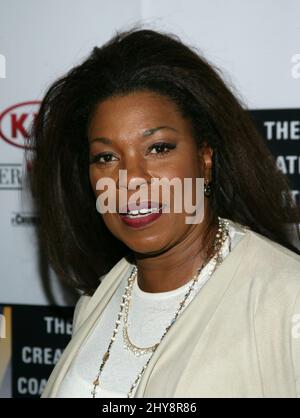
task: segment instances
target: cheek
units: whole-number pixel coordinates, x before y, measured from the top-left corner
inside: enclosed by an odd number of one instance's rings
[[[105,213],[101,215],[103,220],[105,224],[108,228],[110,231],[114,233],[117,225],[117,221],[116,216],[118,215],[109,213]]]
[[[162,177],[164,176],[170,179],[171,178],[177,177],[181,179],[188,178],[192,178],[199,177],[201,172],[200,163],[198,159],[196,149],[189,146],[185,146],[178,154],[175,159],[171,160],[169,164],[161,166],[160,175]]]
[[[103,188],[102,190],[97,190],[97,185],[98,181],[102,179],[104,181],[108,176],[94,166],[92,166],[89,171],[89,175],[90,183],[96,197],[97,197],[103,192]],[[99,182],[98,187],[103,187]]]
[[[192,178],[199,177],[201,172],[200,163],[198,159],[197,155],[194,151],[192,155],[192,157],[189,153],[189,158],[182,158],[178,170],[181,174],[183,179],[184,178]]]
[[[184,189],[184,179],[192,179],[192,184],[196,184],[196,178],[201,178],[201,169],[200,164],[196,156],[191,158],[189,153],[189,158],[185,158],[185,154],[182,154],[181,158],[175,161],[170,164],[166,165],[159,171],[159,178],[166,178],[170,181],[175,178],[180,180],[182,187],[182,192]],[[171,188],[171,193],[173,193],[173,188]]]
[[[195,178],[201,178],[201,168],[197,157],[192,158],[189,154],[189,159],[181,158],[181,160],[165,168],[163,173],[159,173],[161,177],[167,177],[170,181],[173,178],[179,178],[181,186],[176,192],[174,187],[171,187],[170,192],[170,203],[171,205],[170,210],[172,214],[167,221],[171,223],[174,221],[176,224],[176,228],[182,228],[184,223],[185,225],[186,217],[191,215],[190,211],[191,205],[193,206],[198,205],[199,198],[199,194],[198,190],[199,184]],[[181,208],[181,212],[176,211],[176,207]],[[185,183],[184,179],[192,179],[186,182]],[[187,228],[187,225],[183,226]]]

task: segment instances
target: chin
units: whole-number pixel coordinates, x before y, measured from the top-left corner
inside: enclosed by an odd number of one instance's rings
[[[160,239],[159,242],[156,236],[156,238],[149,240],[150,239],[145,239],[145,241],[141,240],[138,242],[128,242],[128,240],[127,239],[125,243],[130,249],[136,253],[149,256],[153,255],[157,255],[162,253],[166,251],[169,247],[166,243],[167,242]]]

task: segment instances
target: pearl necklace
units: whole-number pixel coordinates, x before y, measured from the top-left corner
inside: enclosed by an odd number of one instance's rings
[[[192,279],[192,283],[189,288],[182,301],[180,302],[175,314],[169,325],[165,330],[159,342],[150,347],[139,348],[131,342],[128,335],[128,318],[129,304],[131,297],[133,283],[137,276],[137,267],[134,266],[129,277],[125,292],[122,296],[122,301],[110,342],[107,349],[102,358],[102,361],[95,379],[93,382],[93,388],[91,392],[93,399],[96,395],[97,388],[100,384],[100,377],[104,367],[110,356],[110,351],[119,328],[123,314],[124,312],[124,324],[123,335],[125,346],[125,348],[130,350],[137,356],[152,352],[151,356],[138,374],[127,395],[128,399],[132,397],[135,388],[139,382],[151,359],[153,354],[169,330],[174,324],[180,313],[186,305],[186,301],[193,291],[203,269],[210,259],[215,261],[215,265],[209,276],[214,272],[217,267],[222,261],[222,256],[221,252],[223,245],[229,234],[228,227],[228,222],[218,217],[219,223],[218,229],[213,247],[214,255],[198,269]]]

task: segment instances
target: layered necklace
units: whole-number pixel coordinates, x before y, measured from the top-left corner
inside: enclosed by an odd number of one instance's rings
[[[179,305],[169,325],[167,326],[162,335],[159,342],[149,347],[138,347],[129,339],[128,324],[128,317],[130,302],[132,295],[132,290],[134,282],[137,277],[137,267],[134,266],[128,279],[122,299],[119,311],[108,347],[102,358],[102,360],[95,379],[93,382],[93,388],[91,392],[93,398],[96,398],[97,389],[100,384],[100,377],[105,366],[110,356],[111,348],[116,338],[120,325],[122,317],[124,316],[124,323],[123,334],[124,348],[131,351],[136,356],[152,353],[148,360],[142,368],[131,386],[127,395],[128,398],[133,397],[133,393],[145,371],[155,351],[169,330],[174,324],[180,314],[187,304],[187,299],[192,295],[194,295],[193,291],[200,277],[200,273],[210,260],[214,260],[214,267],[209,273],[210,277],[217,267],[222,261],[222,248],[224,243],[229,235],[229,224],[227,220],[218,217],[218,230],[213,244],[212,253],[213,254],[197,271],[191,280],[191,284]]]

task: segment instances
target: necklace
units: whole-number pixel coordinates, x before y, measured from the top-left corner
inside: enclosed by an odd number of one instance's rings
[[[104,367],[110,356],[110,351],[117,334],[123,314],[124,314],[124,323],[123,336],[125,345],[127,349],[131,350],[134,354],[138,356],[143,354],[152,353],[147,361],[138,374],[127,395],[128,398],[132,397],[133,391],[139,382],[151,359],[153,354],[169,330],[173,325],[186,304],[186,301],[193,291],[203,269],[206,264],[212,259],[216,262],[213,270],[208,274],[211,275],[222,261],[221,249],[228,235],[228,222],[218,217],[219,225],[215,240],[213,246],[213,256],[199,268],[192,279],[192,283],[189,288],[182,301],[180,302],[175,314],[169,325],[165,330],[159,342],[150,347],[139,348],[131,342],[128,335],[128,318],[129,304],[131,297],[132,288],[134,281],[137,276],[137,267],[134,266],[128,279],[128,283],[122,296],[122,301],[110,342],[107,349],[102,358],[102,361],[95,379],[93,382],[93,388],[91,392],[93,398],[97,397],[96,396],[97,387],[100,385],[100,377]]]
[[[132,290],[134,282],[137,276],[137,270],[136,267],[133,275],[128,282],[128,290],[126,287],[126,298],[124,308],[124,319],[123,334],[124,348],[131,351],[135,356],[139,356],[150,353],[155,351],[159,343],[157,343],[149,347],[139,347],[133,343],[130,339],[128,329],[128,315],[131,297],[132,297]],[[174,322],[186,304],[186,300],[188,299],[198,280],[201,271],[204,266],[202,268],[198,269],[196,273],[191,280],[192,284],[189,288],[188,292],[184,295],[184,299],[179,303],[179,306],[175,314]],[[218,245],[220,247],[223,243],[227,237],[223,230],[224,228],[223,222],[219,220],[219,225],[214,244],[212,249],[213,253],[217,253],[217,257],[219,257]],[[216,260],[219,264],[223,260]]]

